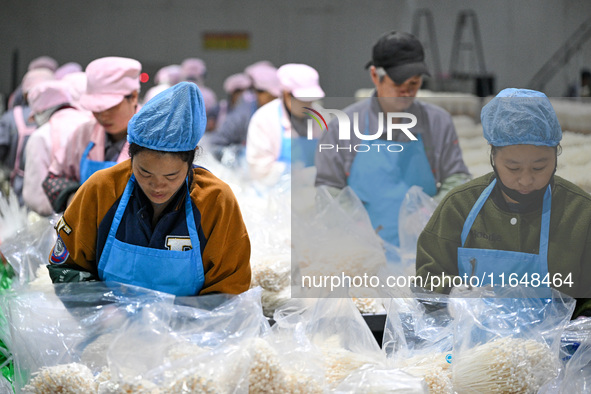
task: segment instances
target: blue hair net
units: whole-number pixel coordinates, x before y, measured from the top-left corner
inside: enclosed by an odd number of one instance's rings
[[[532,90],[511,88],[502,90],[499,94],[483,107],[481,114],[484,138],[493,146],[504,146],[522,144],[557,147],[562,138],[562,132],[554,110],[547,96],[540,92]]]
[[[195,149],[205,130],[207,122],[202,94],[196,84],[189,82],[181,82],[167,89],[150,99],[131,119],[128,124],[127,139],[129,143],[133,143],[154,150],[172,152],[187,151]]]

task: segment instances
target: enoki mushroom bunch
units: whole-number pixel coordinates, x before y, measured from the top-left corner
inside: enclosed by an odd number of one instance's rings
[[[327,384],[331,386],[336,386],[349,375],[363,366],[367,364],[374,365],[379,364],[376,360],[362,354],[355,353],[340,347],[330,347],[328,346],[321,349],[324,357],[325,367],[325,376]]]
[[[535,392],[549,379],[555,376],[556,370],[552,353],[546,345],[533,340],[526,340],[506,337],[473,348],[464,352],[459,357],[454,357],[452,365],[452,381],[454,389],[458,392],[463,393],[530,393]]]
[[[143,380],[135,382],[121,382],[119,383],[110,381],[101,383],[98,388],[98,394],[160,394],[162,393],[155,383]]]
[[[291,299],[291,287],[288,286],[283,289],[279,291],[271,291],[263,289],[261,296],[261,302],[263,310],[263,314],[268,317],[272,317],[275,310],[287,302]]]
[[[287,255],[273,255],[265,256],[259,259],[253,258],[251,262],[252,274],[251,287],[261,286],[263,289],[277,292],[289,286],[291,277],[291,257],[288,253]]]
[[[198,374],[191,375],[180,378],[167,388],[160,391],[161,394],[190,394],[194,393],[207,394],[216,394],[225,392],[218,386],[217,382]]]
[[[97,390],[97,385],[95,379],[91,370],[83,364],[73,363],[69,364],[47,367],[43,367],[37,372],[33,374],[33,377],[25,387],[23,387],[22,392],[28,394],[46,394],[50,393],[79,394],[95,393]]]
[[[257,338],[252,341],[251,347],[253,354],[249,376],[249,393],[308,393],[310,394],[323,393],[323,390],[316,380],[310,379],[299,373],[285,371],[280,361],[278,353],[265,339]]]
[[[446,353],[430,353],[425,355],[419,355],[406,359],[401,360],[396,366],[400,367],[402,371],[406,372],[416,377],[423,378],[426,382],[429,388],[429,393],[434,394],[448,394],[453,393],[450,365],[446,360]]]
[[[252,274],[251,279],[251,288],[259,286],[263,289],[261,298],[264,316],[272,317],[276,308],[282,305],[291,298],[290,279],[291,281],[291,256],[288,254],[273,254],[259,258],[253,258],[251,261]]]
[[[212,377],[204,375],[204,372],[199,370],[195,371],[189,368],[191,363],[189,362],[186,369],[178,370],[172,370],[165,372],[164,377],[166,381],[165,387],[158,392],[164,394],[183,394],[196,393],[211,394],[225,392],[219,387],[219,383],[215,381]],[[188,357],[192,357],[207,353],[210,349],[195,344],[191,342],[183,342],[173,345],[167,352],[167,357],[165,357],[165,363],[177,363]]]
[[[386,312],[382,302],[382,299],[376,298],[361,298],[353,297],[352,299],[355,305],[360,312],[361,313],[381,313]]]

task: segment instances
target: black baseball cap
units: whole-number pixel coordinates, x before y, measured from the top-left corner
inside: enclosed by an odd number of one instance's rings
[[[411,33],[391,31],[382,35],[373,47],[372,60],[365,65],[368,69],[371,65],[384,68],[389,77],[397,84],[401,84],[409,78],[415,75],[424,74],[431,76],[424,61],[424,54],[423,47],[419,40]]]

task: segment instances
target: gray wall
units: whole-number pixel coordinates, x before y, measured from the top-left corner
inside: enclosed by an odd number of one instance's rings
[[[278,65],[290,62],[308,63],[318,69],[322,84],[329,96],[351,96],[357,89],[372,86],[364,66],[370,56],[371,47],[378,36],[389,29],[410,31],[413,13],[418,9],[427,8],[433,13],[443,71],[448,71],[456,16],[460,10],[473,9],[478,16],[487,70],[495,74],[497,90],[506,87],[525,87],[535,73],[591,13],[591,1],[585,0],[353,0],[255,0],[241,1],[219,0],[50,0],[0,0],[0,92],[6,94],[11,90],[12,53],[17,49],[19,54],[18,79],[22,77],[30,60],[41,55],[50,55],[61,63],[76,61],[84,66],[93,59],[104,56],[127,56],[140,60],[148,71],[192,57],[200,57],[207,62],[209,72],[206,83],[222,96],[221,86],[224,78],[257,60],[266,59]],[[205,31],[245,31],[250,33],[250,50],[206,50],[202,49],[201,34]],[[548,95],[561,95],[567,83],[577,78],[580,67],[591,67],[591,40],[588,40],[578,55],[547,84],[545,90]]]

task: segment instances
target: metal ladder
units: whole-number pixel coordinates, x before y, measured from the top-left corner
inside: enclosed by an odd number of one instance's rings
[[[440,57],[435,31],[433,16],[430,10],[425,8],[415,10],[412,22],[411,33],[420,40],[426,53],[425,56],[426,60],[429,59],[432,64],[432,75],[431,79],[432,83],[429,87],[433,90],[437,90],[441,89],[440,82],[442,75]],[[421,22],[424,18],[427,36],[424,38],[421,37]],[[431,55],[427,57],[427,51]]]
[[[484,97],[493,94],[494,86],[494,76],[488,72],[485,64],[484,55],[478,20],[475,12],[470,9],[459,11],[456,21],[451,53],[449,73],[451,80],[458,86],[463,84],[463,87],[457,90],[464,91],[466,90],[474,92],[477,96]],[[461,60],[467,59],[465,65]]]
[[[581,24],[565,42],[534,75],[528,84],[529,87],[534,90],[543,91],[546,84],[548,82],[557,74],[558,70],[565,66],[576,53],[580,50],[583,45],[591,36],[591,17]]]
[[[463,10],[458,13],[452,45],[449,73],[453,77],[471,77],[477,75],[483,75],[487,74],[484,57],[477,16],[473,10]],[[476,64],[476,68],[472,67],[462,67],[461,60],[463,52],[468,56],[475,56]],[[466,29],[468,33],[472,33],[472,37],[467,37],[469,40],[462,40]]]

